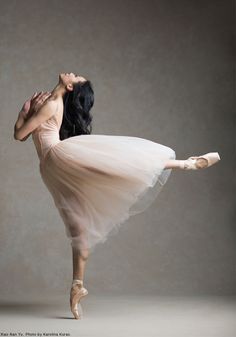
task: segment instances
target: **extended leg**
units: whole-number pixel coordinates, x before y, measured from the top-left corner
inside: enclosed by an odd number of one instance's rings
[[[218,152],[211,152],[213,153],[208,153],[204,155],[198,156],[192,156],[185,160],[181,160],[173,159],[168,160],[166,164],[165,169],[185,169],[189,170],[192,169],[194,170],[206,168],[211,166],[219,161],[220,159]]]
[[[185,162],[185,160],[170,159],[166,164],[165,169],[183,169],[183,162]]]

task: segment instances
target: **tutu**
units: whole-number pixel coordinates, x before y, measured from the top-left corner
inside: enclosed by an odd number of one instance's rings
[[[175,151],[168,147],[143,138],[128,136],[89,134],[71,137],[61,141],[59,137],[59,133],[62,117],[56,114],[33,131],[32,135],[40,161],[40,171],[42,179],[52,196],[55,204],[64,223],[66,235],[71,241],[72,247],[93,251],[96,244],[105,242],[109,236],[117,233],[120,227],[130,216],[142,212],[151,205],[166,182],[173,169],[164,169],[167,160],[176,158]]]

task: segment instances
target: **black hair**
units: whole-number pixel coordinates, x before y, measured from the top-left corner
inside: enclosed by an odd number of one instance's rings
[[[91,134],[92,130],[92,124],[91,124],[93,117],[90,112],[90,110],[93,106],[94,102],[94,95],[93,86],[91,81],[87,80],[82,83],[80,82],[73,84],[73,91],[66,92],[63,98],[64,108],[63,114],[63,118],[59,133],[61,140],[71,137],[83,134]]]

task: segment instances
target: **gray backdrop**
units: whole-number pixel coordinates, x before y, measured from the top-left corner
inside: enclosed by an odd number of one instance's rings
[[[179,160],[217,150],[221,156],[221,162],[209,169],[195,172],[173,171],[167,183],[155,203],[146,211],[129,219],[123,226],[118,234],[102,245],[98,246],[88,261],[84,280],[90,293],[138,293],[166,295],[189,295],[212,294],[227,295],[235,293],[235,173],[234,102],[233,1],[201,0],[114,1],[108,0],[58,1],[2,1],[0,18],[1,122],[0,142],[1,146],[1,187],[0,250],[1,298],[34,293],[64,293],[68,291],[72,276],[72,262],[70,242],[65,236],[64,225],[39,174],[38,159],[31,137],[25,142],[14,141],[13,130],[18,112],[24,101],[36,91],[53,89],[58,79],[58,73],[74,71],[90,79],[94,83],[95,95],[93,133],[136,136],[146,138],[174,148]]]

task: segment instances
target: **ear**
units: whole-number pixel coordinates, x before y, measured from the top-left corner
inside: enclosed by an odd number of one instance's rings
[[[73,91],[73,85],[70,83],[66,85],[66,89],[69,91]]]

